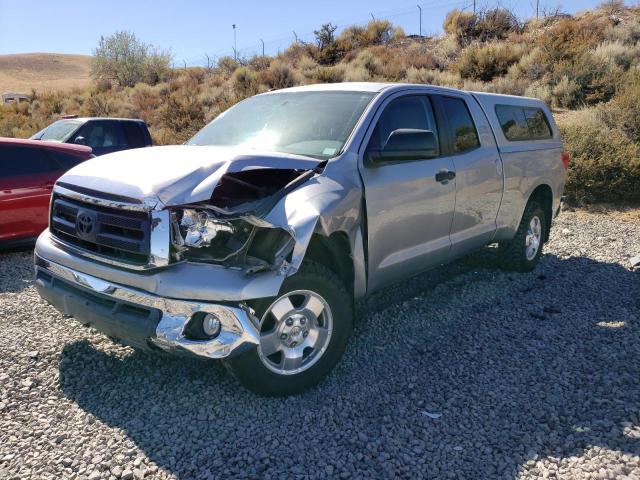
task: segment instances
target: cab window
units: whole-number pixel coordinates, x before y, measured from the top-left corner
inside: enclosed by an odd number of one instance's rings
[[[542,109],[533,107],[525,107],[509,105],[496,105],[495,110],[503,132],[508,141],[536,140],[552,138],[552,133],[546,115]]]
[[[394,130],[401,129],[410,129],[425,130],[433,132],[437,139],[438,135],[437,131],[435,118],[429,97],[422,95],[412,95],[398,98],[389,103],[379,118],[368,145],[368,150],[381,150],[385,145],[389,137]]]
[[[479,138],[472,117],[464,100],[460,98],[450,97],[441,97],[443,108],[449,120],[451,140],[451,147],[454,153],[463,153],[474,149],[480,146]]]
[[[119,125],[113,122],[89,122],[80,129],[76,137],[84,137],[86,144],[92,148],[113,147],[127,144]]]

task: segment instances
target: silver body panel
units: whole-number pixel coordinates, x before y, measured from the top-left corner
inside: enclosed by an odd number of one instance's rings
[[[473,97],[477,100],[484,112],[494,134],[503,165],[505,182],[503,196],[497,220],[496,240],[507,240],[514,235],[527,202],[532,192],[540,185],[548,185],[552,191],[552,212],[558,211],[566,182],[566,172],[559,159],[563,150],[560,132],[548,107],[540,100],[522,97],[481,93],[473,93]],[[495,106],[501,104],[538,107],[544,110],[553,134],[552,139],[517,142],[506,140],[495,113]]]
[[[116,266],[58,242],[45,230],[36,244],[36,256],[83,274],[155,297],[202,302],[239,302],[276,295],[286,277],[294,274],[302,263],[313,235],[328,237],[337,232],[348,239],[354,273],[353,290],[356,298],[489,243],[513,237],[531,192],[539,185],[548,185],[553,191],[553,212],[559,207],[566,176],[560,160],[562,146],[557,128],[547,107],[538,100],[487,94],[475,94],[444,88],[420,85],[356,83],[294,87],[289,91],[330,90],[372,91],[378,93],[365,110],[339,155],[329,160],[320,171],[279,199],[257,222],[289,231],[295,242],[290,261],[277,270],[251,274],[217,265],[184,262],[173,264],[166,262],[168,243],[162,239],[154,249],[158,258],[143,272]],[[230,148],[178,146],[131,150],[103,156],[74,168],[58,181],[64,184],[136,200],[121,208],[133,208],[137,203],[160,219],[168,207],[187,205],[208,200],[225,173],[264,168],[313,170],[321,161],[294,155],[248,152]],[[390,99],[409,94],[456,96],[465,100],[476,125],[481,146],[470,152],[427,160],[392,164],[370,168],[364,165],[364,153],[375,122]],[[533,105],[545,109],[553,130],[553,138],[545,141],[509,142],[504,137],[495,114],[495,104]],[[443,169],[456,171],[456,179],[444,184],[434,181],[434,174]],[[87,194],[85,200],[111,205],[107,199]],[[157,239],[167,233],[159,229]]]

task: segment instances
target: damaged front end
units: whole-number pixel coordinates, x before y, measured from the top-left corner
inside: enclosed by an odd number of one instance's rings
[[[272,223],[263,219],[283,197],[322,169],[323,163],[312,170],[280,169],[255,169],[223,174],[209,201],[183,206],[170,208],[171,236],[171,254],[173,262],[185,261],[215,264],[243,270],[247,273],[256,273],[262,271],[277,271],[282,274],[287,273],[296,241],[296,231],[291,225]]]
[[[124,342],[139,345],[149,343],[168,351],[186,351],[209,358],[226,358],[258,343],[259,322],[250,307],[250,301],[277,295],[285,279],[299,270],[316,228],[325,236],[335,230],[354,232],[358,216],[359,189],[354,188],[345,193],[344,185],[324,174],[326,162],[308,158],[281,158],[271,157],[242,156],[194,169],[186,174],[158,176],[144,188],[143,180],[126,180],[119,169],[109,170],[111,176],[99,172],[76,170],[53,189],[61,205],[71,205],[77,210],[65,210],[64,220],[72,226],[71,216],[89,216],[96,221],[96,238],[77,239],[70,234],[65,238],[54,229],[44,232],[37,242],[35,256],[41,294],[62,311]],[[148,262],[133,265],[125,258],[106,256],[97,234],[125,237],[134,226],[143,226],[146,221],[150,232],[140,231],[138,245],[148,241]],[[118,312],[96,313],[106,298]],[[134,326],[144,324],[132,317],[134,313],[147,319],[148,330],[138,332]]]

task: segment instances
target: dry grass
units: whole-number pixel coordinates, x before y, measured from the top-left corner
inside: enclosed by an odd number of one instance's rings
[[[579,215],[607,215],[619,220],[640,225],[640,208],[636,205],[622,205],[607,203],[598,203],[600,204],[586,205],[580,208],[570,209]]]
[[[32,89],[43,91],[64,90],[74,88],[82,88],[90,85],[90,56],[82,55],[55,54],[47,53],[28,53],[25,54],[0,55],[0,93],[13,92],[30,93]]]
[[[604,6],[567,18],[548,18],[520,23],[504,10],[487,10],[478,15],[456,12],[447,17],[444,35],[419,39],[407,37],[387,21],[371,21],[368,25],[348,27],[334,40],[320,45],[296,42],[277,56],[235,60],[224,56],[211,69],[195,68],[174,70],[159,81],[124,88],[99,82],[93,84],[88,81],[89,57],[35,54],[0,57],[0,89],[38,90],[37,98],[31,103],[0,108],[0,136],[25,137],[40,129],[62,114],[105,115],[141,118],[146,121],[156,144],[182,143],[217,115],[246,97],[270,89],[305,84],[350,80],[391,81],[446,85],[470,90],[533,96],[543,99],[558,111],[556,118],[564,135],[565,145],[572,157],[566,191],[569,200],[577,204],[596,202],[640,203],[640,79],[640,8],[620,6],[615,16]]]

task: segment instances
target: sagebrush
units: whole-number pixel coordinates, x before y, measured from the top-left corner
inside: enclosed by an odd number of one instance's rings
[[[446,18],[442,37],[410,38],[399,28],[384,20],[373,20],[366,26],[350,26],[338,34],[334,24],[323,24],[316,32],[316,43],[297,42],[275,57],[259,56],[248,59],[220,58],[213,68],[167,69],[168,55],[148,47],[146,60],[121,76],[97,75],[95,84],[89,88],[62,92],[34,92],[32,104],[0,108],[0,136],[27,137],[63,114],[86,116],[103,115],[141,118],[146,121],[156,144],[182,143],[217,115],[244,98],[264,91],[303,84],[348,81],[393,81],[431,84],[541,98],[553,107],[571,157],[567,193],[574,202],[619,201],[640,201],[640,66],[640,10],[614,1],[575,16],[557,15],[521,22],[505,9],[489,9],[476,14],[454,10]]]

